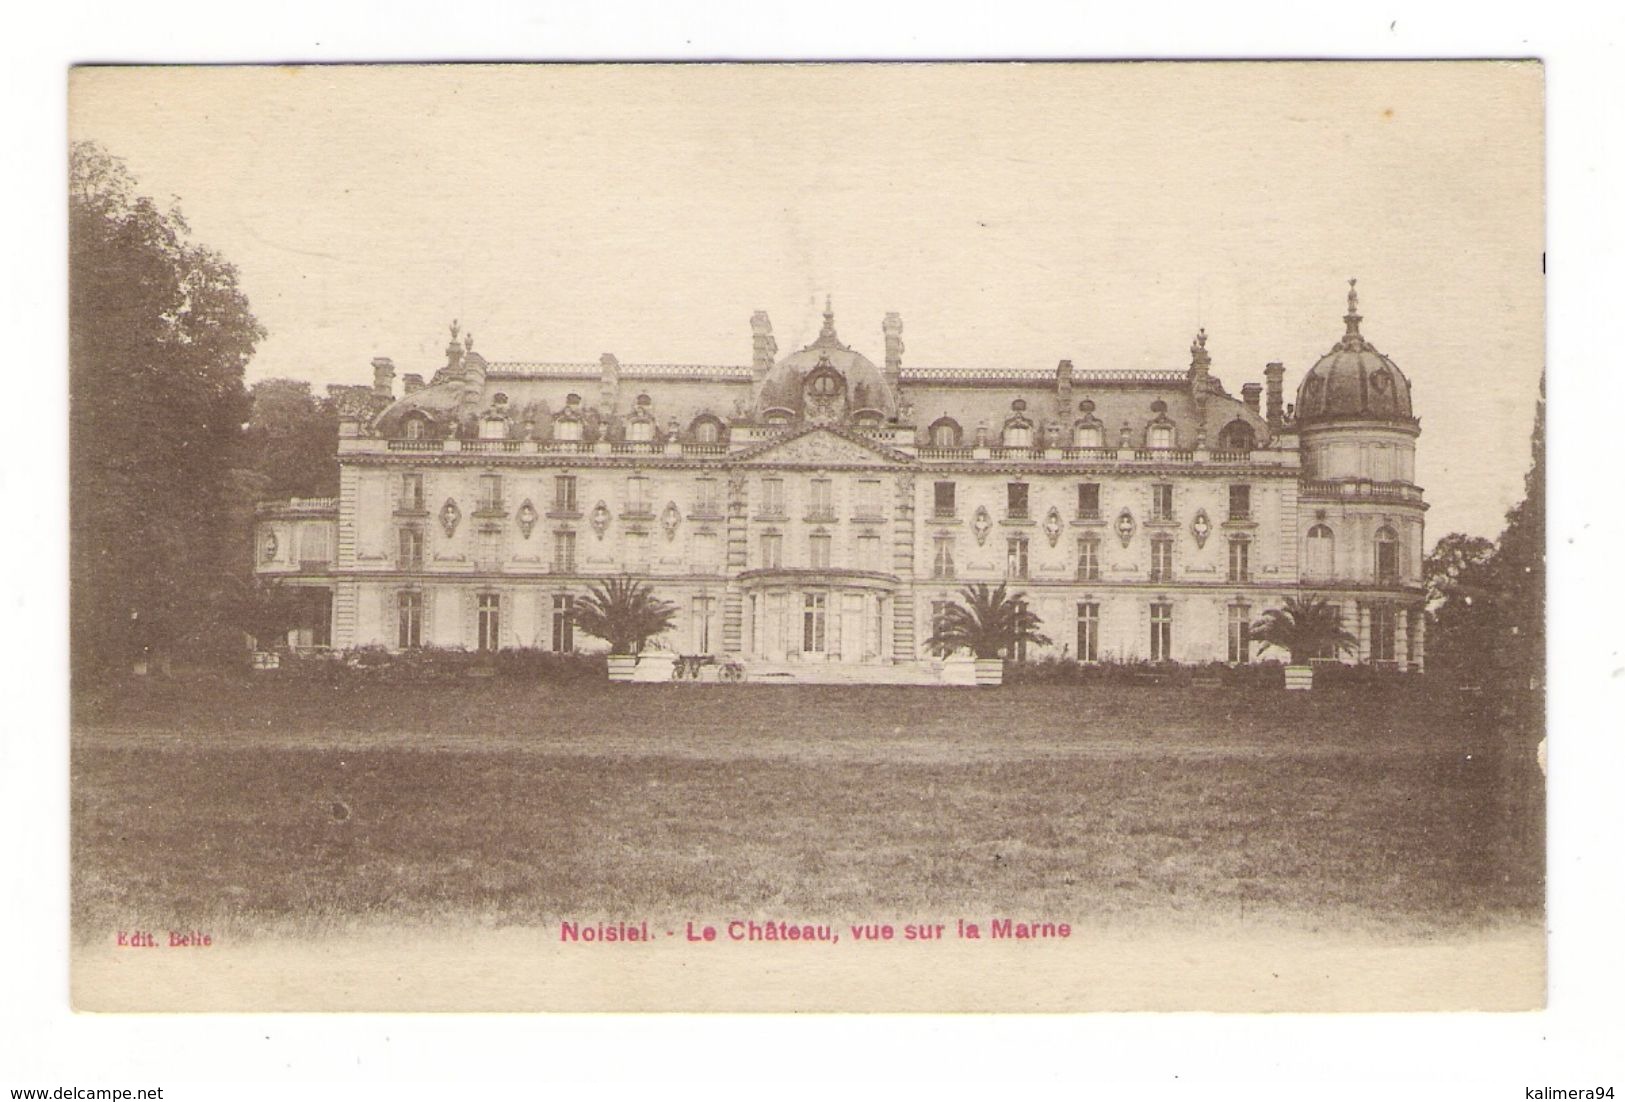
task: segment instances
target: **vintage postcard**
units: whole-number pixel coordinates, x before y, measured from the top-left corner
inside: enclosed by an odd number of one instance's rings
[[[85,67],[69,83],[73,1003],[82,1010],[1011,1011],[1531,1010],[1545,1003],[1544,78],[1538,62]]]

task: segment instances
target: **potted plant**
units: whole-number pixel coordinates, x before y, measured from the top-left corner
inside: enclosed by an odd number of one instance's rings
[[[677,606],[655,597],[651,586],[624,575],[589,586],[587,594],[574,603],[574,624],[585,632],[609,643],[609,679],[613,681],[632,681],[644,648],[650,639],[674,628]],[[670,679],[669,667],[660,680]]]
[[[1291,689],[1311,690],[1313,682],[1312,658],[1330,653],[1332,656],[1357,649],[1358,640],[1342,627],[1340,610],[1323,597],[1311,594],[1303,597],[1289,597],[1282,608],[1268,610],[1262,619],[1250,628],[1252,641],[1288,652],[1289,664],[1286,668],[1286,688]]]
[[[1039,631],[1041,619],[1028,608],[1024,593],[1009,594],[1004,584],[995,587],[980,582],[961,591],[962,602],[952,602],[947,606],[926,646],[931,653],[945,657],[967,649],[975,662],[975,685],[996,686],[1002,683],[1004,657],[1022,643],[1046,647],[1051,641]]]

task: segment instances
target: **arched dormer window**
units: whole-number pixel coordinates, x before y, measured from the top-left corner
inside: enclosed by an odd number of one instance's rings
[[[948,417],[943,417],[932,423],[929,428],[929,438],[932,446],[941,447],[960,447],[962,436],[962,431],[958,422]]]
[[[1397,533],[1392,527],[1385,525],[1376,532],[1374,550],[1375,575],[1379,582],[1397,582],[1399,578],[1399,541]]]
[[[1103,425],[1092,418],[1078,421],[1074,424],[1073,435],[1074,446],[1085,448],[1101,448],[1105,446]]]
[[[646,417],[636,417],[628,423],[626,430],[626,439],[630,442],[648,442],[653,440],[655,425],[653,419]]]
[[[1032,423],[1024,418],[1018,417],[1011,419],[1005,423],[1002,438],[1003,445],[1007,447],[1032,447]]]
[[[1256,445],[1256,436],[1252,426],[1242,419],[1238,418],[1224,426],[1219,435],[1218,446],[1220,450],[1244,452],[1252,450]]]
[[[713,444],[721,442],[722,436],[722,423],[714,417],[707,415],[701,415],[692,422],[690,432],[694,442],[704,444]]]
[[[1171,424],[1158,422],[1150,425],[1147,431],[1147,447],[1151,449],[1169,449],[1175,447],[1174,428]]]
[[[1335,538],[1331,528],[1324,524],[1316,524],[1307,532],[1305,563],[1305,575],[1321,579],[1331,577],[1333,573]]]
[[[583,424],[579,417],[567,417],[562,415],[554,424],[553,431],[554,439],[563,442],[577,442],[583,440]]]
[[[819,372],[811,379],[809,385],[809,393],[819,397],[834,397],[840,389],[840,381],[837,375],[830,372]]]
[[[873,431],[879,429],[881,425],[881,415],[874,411],[864,411],[854,415],[853,421],[856,428],[865,431]]]
[[[420,414],[411,414],[406,417],[403,423],[404,437],[409,440],[419,440],[428,438],[428,425],[427,418]]]
[[[789,415],[787,411],[779,409],[775,409],[765,413],[764,418],[765,423],[771,427],[782,427],[788,424],[789,419]]]

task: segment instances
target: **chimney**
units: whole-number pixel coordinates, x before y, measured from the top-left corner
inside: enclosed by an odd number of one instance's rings
[[[1279,432],[1284,424],[1283,407],[1283,387],[1284,365],[1278,362],[1271,362],[1265,367],[1266,385],[1266,415],[1271,432]]]
[[[1198,333],[1190,346],[1191,358],[1188,377],[1193,384],[1203,383],[1207,379],[1211,362],[1210,356],[1206,349],[1207,336],[1204,327]]]
[[[385,357],[374,357],[371,362],[373,370],[373,392],[378,398],[393,399],[393,384],[395,369],[392,359]]]
[[[885,380],[895,393],[899,382],[902,363],[902,357],[905,347],[902,339],[903,325],[899,312],[887,312],[884,317],[882,325],[885,350]]]
[[[1241,387],[1243,400],[1249,409],[1255,414],[1259,413],[1260,405],[1261,385],[1255,382],[1248,382]]]
[[[423,388],[424,384],[422,375],[417,373],[408,373],[403,376],[403,384],[404,394],[408,396]]]
[[[611,353],[606,352],[600,355],[600,407],[606,415],[613,413],[615,409],[619,391],[620,373],[618,359]]]
[[[768,313],[764,310],[758,310],[753,313],[750,321],[752,333],[753,354],[752,359],[754,380],[759,383],[763,380],[773,365],[777,347]]]

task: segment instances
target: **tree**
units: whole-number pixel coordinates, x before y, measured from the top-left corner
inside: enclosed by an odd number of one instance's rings
[[[641,653],[648,640],[674,628],[677,606],[655,597],[651,586],[622,575],[590,586],[586,595],[574,602],[574,624],[586,633],[609,642],[611,654],[634,655]]]
[[[331,405],[313,395],[308,382],[283,378],[260,381],[250,389],[251,411],[242,446],[243,464],[262,477],[262,495],[274,498],[335,496],[338,491],[338,417]]]
[[[1261,620],[1250,627],[1252,641],[1287,651],[1292,665],[1303,665],[1313,658],[1353,651],[1358,647],[1358,639],[1342,627],[1340,610],[1323,597],[1311,594],[1303,597],[1287,597],[1283,608],[1267,610]]]
[[[1486,653],[1494,633],[1493,564],[1497,545],[1483,537],[1452,533],[1440,539],[1424,561],[1423,572],[1428,591],[1428,647],[1430,660],[1437,666],[1472,665]]]
[[[1009,655],[1022,643],[1045,647],[1052,641],[1038,631],[1042,620],[1028,608],[1024,593],[1008,594],[1005,584],[994,589],[983,582],[961,590],[962,603],[950,603],[943,612],[933,635],[925,643],[930,652],[945,656],[961,648],[968,648],[977,659],[989,659]]]
[[[240,572],[247,533],[223,521],[235,509],[231,466],[249,410],[242,372],[264,333],[238,284],[237,270],[217,254],[193,243],[179,210],[162,211],[137,189],[123,163],[92,143],[76,143],[71,150],[69,188],[69,332],[72,658],[77,673],[126,661],[137,646],[157,651],[236,641],[221,612]]]

